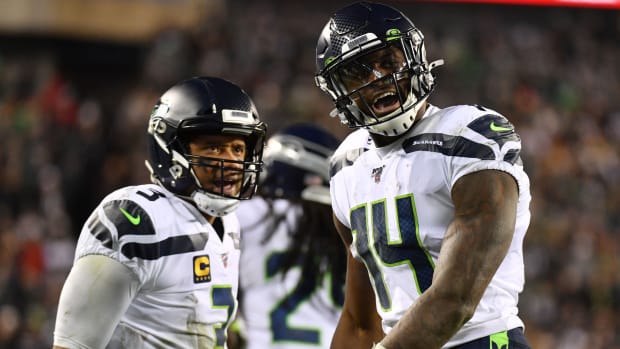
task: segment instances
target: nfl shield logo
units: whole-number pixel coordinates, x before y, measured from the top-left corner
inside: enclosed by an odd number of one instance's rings
[[[371,177],[374,177],[374,181],[375,183],[379,183],[380,182],[382,173],[384,166],[380,166],[382,167],[375,168],[372,170]]]

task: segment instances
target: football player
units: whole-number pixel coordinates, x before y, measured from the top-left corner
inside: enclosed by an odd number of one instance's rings
[[[500,113],[480,105],[459,105],[442,108],[429,103],[428,98],[435,86],[434,68],[444,62],[427,62],[423,35],[403,12],[386,5],[367,2],[358,2],[340,9],[332,16],[320,35],[316,49],[317,85],[330,96],[336,107],[333,114],[349,127],[359,128],[334,156],[332,164],[331,197],[336,226],[349,251],[344,306],[331,348],[372,348],[402,349],[423,348],[529,348],[518,313],[518,296],[524,285],[523,241],[530,219],[529,181],[520,160],[521,141],[512,124]],[[372,145],[361,149],[365,133],[369,135]]]
[[[292,125],[275,134],[268,140],[264,156],[265,168],[259,187],[259,195],[241,204],[238,213],[244,218],[241,222],[242,240],[241,249],[240,306],[247,349],[328,348],[340,314],[343,298],[346,255],[341,246],[340,238],[333,224],[329,188],[329,158],[338,145],[338,140],[328,132],[311,124],[302,123]]]
[[[237,310],[237,300],[239,257],[239,223],[233,211],[238,207],[240,200],[249,199],[255,192],[261,167],[266,125],[262,122],[250,97],[240,88],[229,81],[212,77],[196,77],[178,83],[163,94],[154,108],[148,123],[149,157],[146,162],[153,183],[122,188],[105,197],[84,224],[76,249],[74,265],[65,283],[60,297],[54,333],[54,348],[225,348],[227,329]]]

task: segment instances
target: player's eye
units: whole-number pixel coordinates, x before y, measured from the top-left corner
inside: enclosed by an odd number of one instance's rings
[[[341,71],[343,78],[350,80],[356,80],[360,81],[367,77],[372,72],[372,68],[358,61],[353,61],[347,66],[342,68]]]
[[[380,63],[381,68],[392,71],[401,66],[400,62],[390,59],[389,60],[385,60]]]
[[[234,145],[232,148],[234,153],[240,155],[244,155],[245,153],[245,145],[243,144],[237,144],[239,145]]]
[[[206,145],[203,147],[203,151],[204,153],[213,155],[218,154],[221,152],[221,147],[217,146],[219,145],[212,144],[208,144],[210,145]]]

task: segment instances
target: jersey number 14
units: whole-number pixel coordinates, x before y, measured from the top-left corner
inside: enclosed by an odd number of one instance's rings
[[[434,266],[432,259],[427,250],[421,245],[416,209],[412,193],[395,197],[396,218],[399,236],[399,240],[388,240],[387,224],[386,199],[379,200],[368,204],[359,205],[351,210],[351,231],[356,236],[355,245],[358,252],[372,276],[372,281],[381,306],[385,310],[391,309],[391,298],[384,281],[383,269],[379,267],[379,262],[385,267],[394,267],[402,265],[407,265],[411,271],[419,294],[425,291],[430,285],[432,281]],[[369,225],[369,215],[372,223]],[[373,226],[370,232],[369,226]]]

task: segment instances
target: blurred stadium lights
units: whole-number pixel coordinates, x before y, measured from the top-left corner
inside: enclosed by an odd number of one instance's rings
[[[222,12],[225,6],[224,0],[1,0],[0,33],[11,34],[47,34],[85,39],[100,39],[124,42],[138,42],[148,40],[161,31],[167,28],[188,29],[196,26],[198,22]]]

